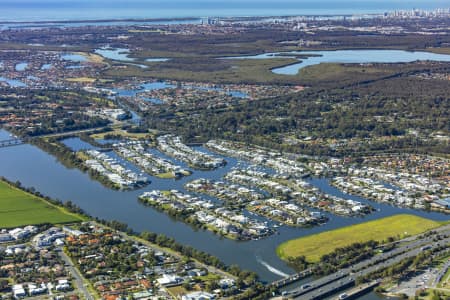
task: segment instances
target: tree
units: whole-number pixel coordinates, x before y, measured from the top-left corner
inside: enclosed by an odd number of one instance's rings
[[[182,286],[184,286],[182,287],[188,291],[192,290],[192,287],[189,281],[187,279],[186,281],[184,281]]]

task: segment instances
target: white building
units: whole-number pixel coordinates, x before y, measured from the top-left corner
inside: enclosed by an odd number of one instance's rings
[[[187,294],[182,296],[182,300],[212,300],[216,298],[216,295],[201,291],[197,291],[199,292],[195,292]]]

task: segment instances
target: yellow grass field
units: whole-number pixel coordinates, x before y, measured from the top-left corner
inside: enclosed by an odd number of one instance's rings
[[[398,237],[402,238],[407,236],[419,234],[428,230],[441,226],[443,223],[411,215],[401,214],[360,224],[345,227],[288,241],[279,245],[276,251],[278,256],[285,260],[289,257],[305,256],[306,260],[310,262],[318,262],[323,255],[331,253],[334,249],[347,246],[357,242],[365,242],[370,240],[381,241],[385,240],[390,237]]]
[[[96,79],[95,78],[85,77],[79,77],[75,78],[67,78],[66,80],[70,82],[84,82],[91,83],[96,81]]]

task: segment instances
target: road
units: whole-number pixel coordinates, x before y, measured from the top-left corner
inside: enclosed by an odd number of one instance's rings
[[[100,127],[99,127],[84,129],[72,131],[67,131],[58,133],[46,134],[34,136],[28,138],[25,140],[36,138],[41,138],[60,137],[69,136],[78,134],[82,133],[86,133],[104,129],[109,126],[102,126]]]
[[[327,295],[331,295],[338,291],[342,290],[355,284],[357,277],[365,276],[376,271],[390,266],[400,262],[404,259],[414,257],[423,251],[421,248],[416,248],[408,251],[399,255],[363,269],[356,273],[354,273],[347,269],[341,270],[341,275],[346,274],[337,280],[331,281],[328,284],[322,285],[320,289],[315,288],[311,288],[308,292],[294,298],[296,299],[321,299]],[[450,243],[450,238],[440,241],[441,243],[446,244]],[[437,242],[431,245],[431,249],[439,247]],[[314,281],[312,284],[314,285]]]
[[[450,243],[450,238],[447,237],[439,241],[434,241],[437,235],[450,235],[450,226],[445,226],[434,231],[437,232],[425,237],[420,237],[416,236],[416,239],[409,239],[409,243],[401,246],[391,251],[377,255],[369,259],[363,261],[348,268],[342,269],[337,272],[320,278],[302,286],[287,291],[288,295],[296,299],[321,299],[327,296],[337,293],[338,291],[354,285],[357,277],[364,276],[378,270],[395,264],[406,258],[415,256],[424,250],[423,247],[430,247],[430,249],[434,249],[442,245]]]
[[[74,265],[70,258],[66,255],[62,249],[58,250],[59,255],[64,262],[72,276],[73,276],[76,287],[84,296],[85,300],[94,300],[94,298],[89,292],[84,284],[84,279],[77,268]]]
[[[148,247],[154,251],[160,251],[171,255],[181,260],[185,257],[183,255],[171,249],[165,248],[158,245],[152,243],[141,238],[119,231],[114,232],[124,239],[128,240],[132,240],[138,243],[141,243]],[[193,258],[191,260],[195,261],[196,267],[200,268],[204,268],[208,270],[208,272],[218,274],[227,278],[232,277],[230,278],[237,279],[236,276],[230,274],[224,271],[213,266],[207,265]],[[114,230],[102,224],[95,222],[90,221],[93,225],[108,229]]]
[[[276,281],[272,282],[272,285],[279,288],[283,286],[291,285],[295,281],[305,278],[305,272],[309,273],[308,272],[312,271],[312,268],[298,273],[293,274],[288,277],[283,278]],[[428,242],[433,239],[429,239],[421,241],[417,241],[413,243],[419,236],[411,236],[401,240],[395,243],[410,243],[409,246],[411,247],[415,247],[421,244],[425,245]],[[389,257],[405,251],[401,249],[395,249],[385,254],[380,255],[373,258],[376,259],[383,260]],[[450,234],[450,225],[446,225],[433,230],[438,234]],[[367,263],[371,263],[373,260],[368,260],[355,265],[353,270],[364,267]],[[293,289],[283,289],[289,291],[295,290]]]

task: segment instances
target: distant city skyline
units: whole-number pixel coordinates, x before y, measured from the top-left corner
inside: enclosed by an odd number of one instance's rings
[[[0,5],[0,21],[32,21],[55,20],[80,20],[121,19],[132,18],[136,19],[151,18],[178,18],[211,16],[226,17],[255,16],[311,15],[354,14],[379,13],[396,10],[449,8],[449,1],[439,0],[426,1],[422,0],[406,1],[400,0],[369,0],[355,1],[321,0],[315,1],[309,0],[305,1],[285,0],[274,1],[270,0],[248,0],[242,1],[234,0],[226,1],[204,0],[189,1],[183,0],[150,1],[138,0],[121,1],[117,0],[78,0],[74,1],[68,0],[1,0]]]

